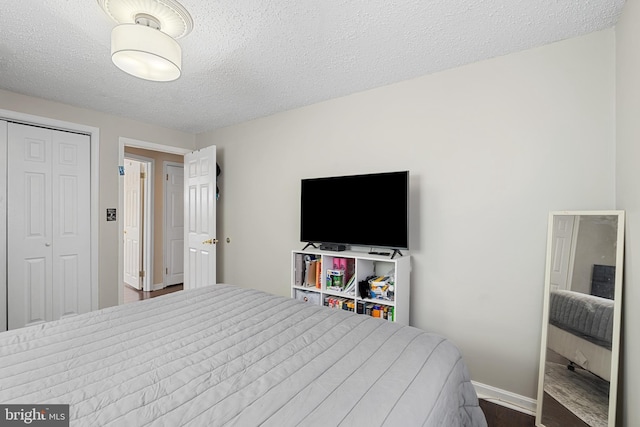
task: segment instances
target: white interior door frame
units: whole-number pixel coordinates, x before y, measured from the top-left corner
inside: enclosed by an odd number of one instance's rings
[[[123,158],[128,159],[135,160],[145,165],[145,170],[146,176],[143,182],[143,196],[141,202],[143,209],[143,232],[142,270],[146,272],[142,280],[142,291],[153,291],[153,271],[154,266],[153,262],[154,256],[154,223],[152,214],[154,206],[154,180],[155,160],[151,158],[146,157],[129,153],[125,153]]]
[[[566,289],[572,290],[573,286],[573,279],[576,256],[577,243],[580,225],[580,218],[576,216],[573,227],[571,246],[571,250],[569,264],[569,269],[567,278],[567,282],[568,288]]]
[[[118,151],[118,164],[123,166],[125,157],[124,148],[126,146],[174,154],[183,156],[193,150],[183,148],[155,143],[154,142],[138,140],[124,137],[120,137]],[[118,255],[118,277],[121,278],[124,272],[123,257],[124,250],[123,240],[119,238]],[[119,179],[119,192],[118,211],[123,213],[124,199],[124,179]],[[118,298],[119,304],[123,304],[124,300],[123,290],[123,286],[119,284],[118,289]],[[118,228],[119,236],[122,236],[124,231],[124,225],[123,221],[118,221]]]
[[[88,135],[90,139],[90,167],[91,181],[90,185],[91,197],[90,205],[91,237],[91,285],[91,310],[97,310],[99,306],[99,290],[98,286],[99,282],[98,270],[99,260],[99,174],[99,139],[100,133],[98,128],[60,120],[7,110],[0,109],[0,120],[50,128],[58,130],[69,131]],[[6,306],[6,253],[4,248],[0,253],[0,293],[5,293],[4,297],[0,298],[0,331],[6,330],[7,314]],[[0,247],[6,248],[6,218],[5,214],[0,214]],[[5,185],[0,185],[0,208],[4,210],[6,215],[6,177],[0,180]],[[0,156],[0,167],[4,163],[2,170],[6,176],[6,152]],[[8,146],[4,143],[3,150]],[[5,304],[1,304],[4,300]]]

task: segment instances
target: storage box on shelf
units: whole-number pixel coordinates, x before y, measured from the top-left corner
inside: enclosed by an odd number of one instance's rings
[[[311,303],[347,310],[409,325],[410,288],[410,255],[392,257],[349,251],[334,252],[318,250],[305,250],[292,252],[291,297]]]

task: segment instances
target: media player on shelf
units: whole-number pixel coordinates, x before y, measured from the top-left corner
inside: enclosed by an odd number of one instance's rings
[[[392,253],[389,252],[383,251],[376,251],[372,250],[368,252],[368,254],[377,255],[388,256]]]
[[[336,244],[321,243],[320,245],[320,249],[322,250],[333,251],[344,251],[347,249],[346,245]]]

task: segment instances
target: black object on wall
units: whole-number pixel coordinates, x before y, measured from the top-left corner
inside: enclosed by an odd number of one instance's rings
[[[593,265],[591,289],[591,293],[592,295],[613,300],[615,291],[615,266],[599,265]]]
[[[221,173],[221,169],[218,163],[216,163],[217,174],[216,175],[216,200],[220,199],[219,198],[219,188],[217,182],[218,184],[218,177]]]
[[[303,179],[301,181],[300,242],[340,245],[347,246],[351,245],[395,249],[409,249],[409,171],[390,172]]]

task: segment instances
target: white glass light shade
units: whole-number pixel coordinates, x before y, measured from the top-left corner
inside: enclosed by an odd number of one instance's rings
[[[117,67],[132,75],[146,80],[161,81],[173,81],[181,76],[181,48],[173,38],[154,28],[136,24],[122,24],[115,27],[112,32],[111,47],[112,60]]]

